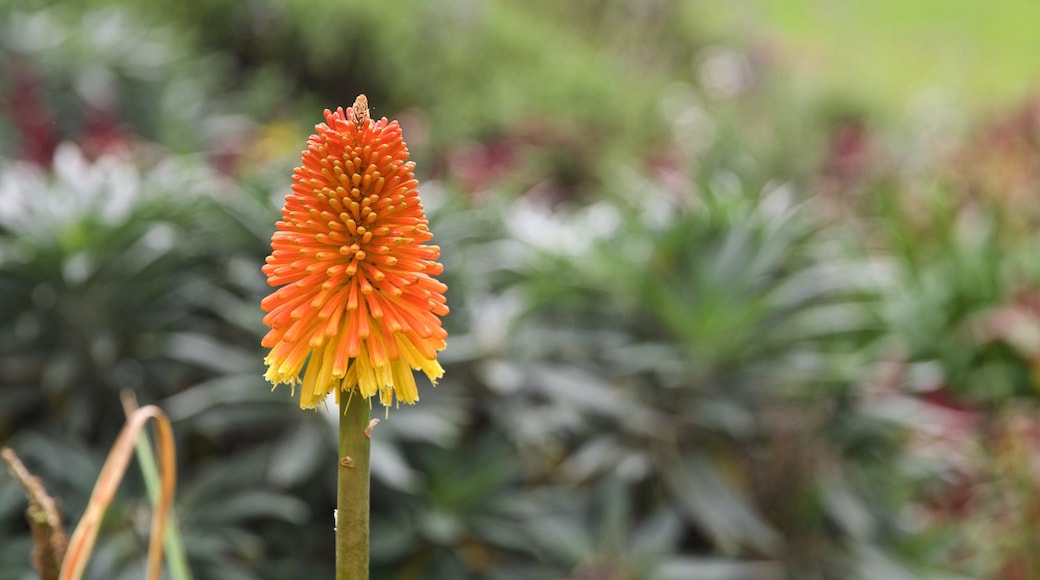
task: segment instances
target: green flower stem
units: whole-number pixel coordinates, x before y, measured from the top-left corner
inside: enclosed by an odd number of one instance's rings
[[[369,490],[370,434],[365,432],[369,424],[370,407],[366,399],[343,394],[340,405],[336,551],[336,580],[369,580],[369,523],[370,505]]]

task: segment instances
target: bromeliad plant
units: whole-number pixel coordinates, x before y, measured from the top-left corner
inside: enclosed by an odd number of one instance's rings
[[[442,272],[438,247],[426,244],[432,237],[418,194],[409,155],[397,121],[370,119],[367,98],[361,94],[349,110],[325,111],[325,121],[309,139],[272,238],[272,252],[263,268],[269,284],[280,287],[261,302],[269,330],[261,343],[269,349],[266,378],[274,384],[301,385],[300,406],[306,409],[323,405],[331,393],[340,408],[336,565],[338,579],[368,578],[369,482],[370,434],[377,420],[369,420],[371,400],[376,394],[385,406],[418,401],[418,390],[411,370],[421,370],[434,383],[443,373],[436,354],[446,346],[446,335],[439,318],[447,314],[445,285],[432,277]]]

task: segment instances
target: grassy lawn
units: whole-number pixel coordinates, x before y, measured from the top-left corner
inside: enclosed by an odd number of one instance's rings
[[[1040,3],[1033,0],[1006,0],[989,4],[976,0],[859,0],[756,0],[738,3],[701,2],[711,28],[743,30],[776,51],[795,78],[896,113],[919,104],[921,99],[939,95],[952,104],[974,109],[996,106],[1012,101],[1040,87],[1040,36],[1036,29],[1040,18]]]

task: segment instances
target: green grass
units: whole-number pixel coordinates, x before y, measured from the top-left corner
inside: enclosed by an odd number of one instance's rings
[[[782,68],[794,75],[794,79],[886,108],[895,113],[914,107],[931,95],[939,94],[966,108],[990,107],[1019,99],[1040,86],[1040,38],[1036,26],[1040,19],[1040,3],[1033,0],[1006,0],[996,3],[983,3],[976,0],[859,0],[756,0],[746,3],[702,2],[700,6],[711,26],[722,32],[750,33],[752,42],[766,41],[768,48],[778,50]]]

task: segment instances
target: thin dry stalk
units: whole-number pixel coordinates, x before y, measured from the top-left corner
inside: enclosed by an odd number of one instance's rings
[[[41,481],[30,473],[12,449],[4,447],[0,452],[12,475],[24,489],[30,504],[26,511],[26,517],[29,523],[34,547],[32,554],[32,561],[42,580],[57,580],[68,542],[56,501],[48,494]]]

